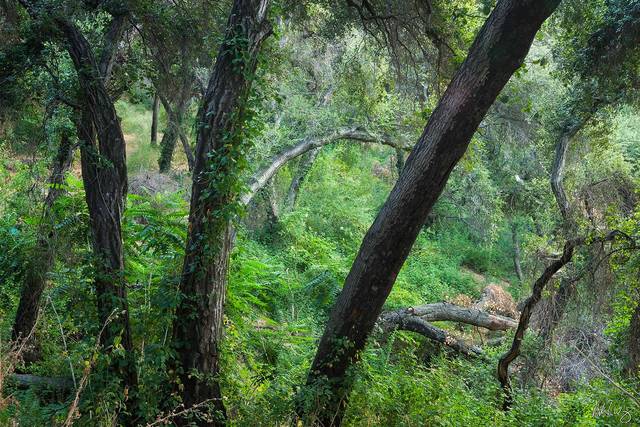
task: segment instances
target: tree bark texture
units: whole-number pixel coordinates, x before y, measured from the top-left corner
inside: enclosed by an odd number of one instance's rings
[[[160,173],[166,173],[170,170],[176,145],[179,137],[185,149],[185,154],[189,163],[193,161],[189,146],[184,144],[185,139],[183,126],[186,113],[189,106],[189,101],[180,103],[177,105],[172,106],[168,101],[163,98],[163,105],[167,114],[167,125],[160,143],[160,155],[158,161]]]
[[[197,420],[198,425],[222,425],[226,416],[218,380],[220,343],[222,338],[223,314],[229,257],[233,239],[233,230],[230,224],[230,216],[224,211],[237,202],[236,186],[229,179],[238,173],[234,161],[239,155],[244,111],[256,66],[260,47],[271,31],[267,18],[268,0],[235,0],[229,17],[225,39],[220,48],[203,101],[199,119],[201,123],[198,133],[189,220],[189,228],[180,287],[181,300],[177,308],[173,328],[173,343],[176,351],[182,401],[186,408],[210,400],[218,414],[214,420]],[[179,422],[185,424],[187,419]]]
[[[477,36],[466,59],[457,72],[427,124],[423,133],[407,160],[402,173],[379,214],[366,235],[331,314],[310,371],[307,383],[310,387],[319,382],[329,385],[331,397],[321,401],[321,407],[312,409],[324,425],[339,424],[350,386],[346,376],[347,370],[358,358],[403,264],[428,215],[443,189],[451,171],[464,153],[474,132],[499,93],[515,70],[521,65],[540,26],[558,5],[559,0],[532,1],[515,1],[501,0],[496,6]]]
[[[394,318],[410,316],[418,317],[428,322],[439,321],[450,321],[462,323],[480,327],[495,331],[500,330],[508,330],[516,327],[518,322],[514,319],[509,317],[491,314],[475,308],[468,308],[445,302],[428,304],[384,313],[380,316],[380,322],[384,330],[384,325],[396,323]]]
[[[100,70],[109,70],[105,62],[97,63],[88,42],[76,26],[62,18],[55,19],[67,42],[67,47],[77,73],[83,99],[83,109],[77,121],[78,136],[80,140],[82,174],[89,214],[93,249],[98,317],[103,325],[108,323],[101,338],[104,347],[110,352],[118,337],[125,352],[124,360],[113,360],[111,365],[123,382],[126,389],[131,389],[126,411],[121,416],[121,422],[128,425],[135,424],[137,376],[127,300],[127,290],[124,275],[124,260],[121,223],[127,188],[127,175],[125,142],[113,101],[108,94],[105,85],[107,74],[102,74]],[[121,17],[114,17],[114,21],[124,22]]]
[[[637,375],[640,371],[640,302],[633,312],[629,328],[628,349],[628,353],[629,359],[626,368],[629,375]]]

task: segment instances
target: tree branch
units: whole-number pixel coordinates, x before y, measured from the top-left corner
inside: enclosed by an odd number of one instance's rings
[[[500,330],[502,331],[515,328],[518,324],[516,320],[509,317],[491,314],[475,308],[467,308],[445,302],[429,304],[383,313],[380,317],[380,322],[383,328],[387,325],[396,324],[399,318],[410,316],[417,317],[429,322],[436,321],[450,321],[462,323],[480,327],[495,331]]]
[[[382,136],[376,135],[358,128],[347,128],[335,132],[327,137],[315,139],[305,139],[299,143],[282,151],[271,158],[267,165],[255,173],[252,177],[248,186],[248,190],[240,199],[242,204],[246,205],[250,202],[257,192],[263,188],[266,184],[276,173],[281,168],[289,161],[309,151],[335,142],[339,140],[349,140],[359,142],[363,142],[378,143],[405,150],[410,152],[411,148],[408,144],[398,142],[386,136]]]

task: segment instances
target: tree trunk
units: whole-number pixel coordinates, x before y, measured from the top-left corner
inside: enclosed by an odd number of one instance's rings
[[[215,420],[209,421],[202,419],[195,421],[199,425],[222,425],[226,416],[219,384],[219,350],[222,337],[223,315],[229,257],[233,239],[233,231],[230,223],[238,197],[237,190],[241,171],[237,170],[236,161],[240,159],[243,141],[242,128],[246,104],[256,67],[260,46],[271,31],[266,18],[268,0],[234,0],[224,41],[219,51],[203,102],[199,119],[202,124],[198,132],[189,220],[189,228],[180,287],[182,297],[177,308],[173,328],[173,342],[176,349],[181,396],[186,409],[208,400],[217,412]],[[189,421],[184,419],[179,422],[184,425]]]
[[[517,226],[514,222],[512,225],[512,236],[513,248],[514,254],[513,252],[514,269],[518,279],[521,283],[523,280],[523,274],[521,264],[521,254],[519,238],[517,228]]]
[[[569,226],[571,223],[571,219],[570,206],[563,184],[564,171],[569,144],[570,140],[574,133],[564,132],[558,141],[555,150],[555,155],[551,178],[551,185],[559,209],[563,219]]]
[[[470,140],[487,111],[512,74],[521,65],[540,26],[558,5],[559,0],[536,1],[532,0],[510,1],[504,0],[499,2],[476,38],[465,61],[457,72],[427,124],[421,137],[409,157],[399,179],[365,238],[331,314],[311,368],[307,384],[323,383],[322,392],[331,394],[311,410],[325,425],[340,424],[350,385],[346,373],[362,350],[398,274],[429,213],[446,184],[449,174],[466,150]]]
[[[463,341],[455,337],[444,330],[434,326],[427,321],[419,317],[404,314],[392,317],[388,321],[387,327],[391,329],[403,330],[417,333],[422,335],[431,340],[445,345],[462,354],[469,356],[477,356],[482,355],[482,350],[475,346],[470,346]],[[337,421],[334,417],[333,424]],[[328,425],[332,425],[330,422]]]
[[[81,154],[82,176],[89,213],[95,269],[95,283],[98,315],[102,325],[108,324],[101,338],[104,347],[109,351],[113,350],[118,338],[124,351],[124,357],[116,357],[114,352],[111,367],[122,380],[125,389],[130,391],[125,413],[121,414],[121,422],[127,425],[134,425],[137,409],[136,391],[137,387],[137,374],[129,320],[126,284],[124,278],[124,261],[121,222],[127,188],[126,151],[124,138],[113,102],[106,91],[103,78],[90,46],[80,31],[72,23],[57,17],[56,22],[68,41],[68,50],[77,73],[84,102],[81,116],[77,121],[78,136],[81,142]]]
[[[160,145],[161,152],[158,161],[160,174],[169,172],[176,144],[179,137],[182,132],[182,125],[184,110],[182,106],[175,108],[164,108],[167,112],[167,126],[164,132]]]
[[[575,247],[585,242],[582,238],[565,242],[562,256],[546,267],[543,273],[534,283],[531,296],[525,302],[511,347],[499,360],[497,371],[497,375],[505,393],[506,397],[503,405],[503,409],[508,410],[512,403],[512,397],[508,371],[510,363],[519,356],[524,335],[528,327],[533,310],[542,297],[542,293],[546,285],[552,278],[558,270],[571,261]]]
[[[398,174],[398,178],[402,173],[403,168],[404,170],[405,160],[405,155],[404,150],[400,149],[401,148],[396,148],[396,167]]]
[[[151,145],[156,146],[157,144],[158,128],[159,112],[160,100],[157,92],[154,96],[152,112],[151,136]]]
[[[48,181],[49,189],[44,204],[38,231],[38,237],[31,258],[31,264],[26,270],[21,292],[21,296],[12,331],[12,338],[14,342],[31,337],[26,346],[27,350],[23,354],[23,361],[28,364],[39,359],[39,353],[33,333],[39,313],[41,297],[46,285],[46,275],[53,265],[55,252],[55,235],[54,230],[55,220],[52,209],[57,199],[63,192],[62,188],[66,174],[72,163],[74,149],[69,135],[63,134],[61,138],[57,154],[51,168],[51,174]]]
[[[248,186],[248,190],[241,198],[241,203],[247,205],[255,195],[277,172],[282,167],[289,161],[299,156],[315,149],[335,142],[339,140],[346,140],[358,142],[367,142],[378,143],[405,150],[409,149],[407,146],[385,136],[381,136],[375,135],[357,128],[338,129],[327,136],[316,139],[306,139],[295,145],[285,149],[271,158],[267,165],[257,171],[251,178]]]
[[[297,202],[300,187],[311,169],[320,151],[320,148],[315,148],[308,153],[302,161],[296,173],[291,182],[287,193],[286,202],[286,206],[287,210],[293,210]]]
[[[379,321],[384,329],[386,324],[393,324],[398,322],[395,319],[399,317],[412,316],[421,318],[426,321],[430,322],[435,321],[449,321],[458,322],[485,328],[493,331],[511,329],[517,327],[517,321],[512,318],[504,316],[491,314],[487,312],[474,308],[467,308],[444,302],[419,306],[383,313],[380,317]]]
[[[187,159],[188,165],[188,171],[193,172],[195,165],[195,158],[187,137],[186,133],[181,129],[180,135],[180,139]]]
[[[629,375],[638,375],[640,368],[640,303],[636,307],[632,316],[629,328],[628,349],[628,354],[629,358],[626,369]]]

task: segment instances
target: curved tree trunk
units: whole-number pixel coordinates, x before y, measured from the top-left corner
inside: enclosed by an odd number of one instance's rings
[[[350,386],[346,371],[358,358],[400,270],[428,215],[443,189],[451,171],[464,153],[474,132],[499,93],[515,70],[521,65],[540,26],[558,5],[559,0],[536,1],[532,0],[512,1],[503,0],[499,2],[477,36],[466,59],[456,74],[431,117],[420,139],[410,155],[400,177],[365,238],[331,314],[310,371],[307,383],[310,387],[320,386],[325,397],[318,401],[318,406],[310,408],[309,418],[317,417],[325,425],[340,424]]]
[[[111,367],[122,380],[125,390],[129,390],[126,411],[119,417],[124,425],[134,425],[137,415],[137,374],[129,318],[126,284],[124,278],[124,260],[121,223],[127,188],[127,175],[125,141],[114,104],[105,87],[110,61],[96,62],[90,45],[75,25],[59,17],[55,21],[67,40],[69,53],[77,73],[84,102],[81,116],[77,121],[78,136],[81,142],[81,157],[82,175],[89,214],[96,274],[94,280],[96,291],[98,316],[103,325],[107,325],[101,338],[104,347],[110,352],[118,340],[125,351],[122,357],[113,356]],[[121,26],[118,32],[121,36],[125,16],[113,17],[113,22]]]
[[[241,198],[241,203],[245,205],[248,204],[258,191],[264,187],[268,181],[272,179],[280,168],[284,166],[287,162],[310,151],[335,142],[341,140],[348,140],[358,142],[363,142],[378,143],[405,150],[410,149],[407,146],[385,136],[378,136],[356,128],[338,129],[326,137],[314,139],[306,139],[295,145],[285,149],[272,157],[266,165],[255,173],[250,180],[248,186],[248,190]]]
[[[215,420],[209,421],[200,419],[195,422],[199,425],[223,425],[226,415],[218,379],[220,371],[219,355],[229,256],[233,241],[233,231],[230,223],[231,215],[224,213],[238,198],[233,180],[238,176],[235,162],[241,154],[240,145],[244,143],[241,132],[245,107],[255,71],[260,47],[271,31],[267,18],[268,0],[235,0],[229,17],[225,39],[220,48],[200,111],[201,126],[198,132],[189,220],[189,226],[180,289],[182,297],[177,308],[173,328],[173,343],[177,354],[178,372],[181,384],[179,392],[187,409],[208,400],[216,410]],[[182,419],[179,424],[186,424],[188,420]],[[238,40],[247,41],[239,45]]]
[[[82,174],[89,214],[95,269],[95,283],[99,320],[106,326],[101,338],[104,347],[110,353],[118,339],[125,351],[123,357],[112,356],[111,369],[116,372],[129,396],[126,400],[126,410],[120,414],[120,422],[125,425],[135,425],[137,414],[137,374],[130,330],[124,271],[121,228],[121,219],[127,187],[126,153],[125,142],[113,101],[105,89],[114,63],[118,44],[123,35],[127,19],[126,13],[114,16],[103,37],[102,54],[98,62],[87,40],[79,29],[71,22],[53,10],[50,18],[57,27],[66,42],[66,48],[76,71],[82,100],[80,117],[76,118],[76,126],[81,147]],[[49,9],[43,9],[26,0],[19,1],[34,19],[39,19],[41,13],[48,13]]]
[[[507,411],[512,403],[511,387],[510,385],[508,371],[510,363],[519,356],[524,335],[528,327],[533,310],[542,297],[542,293],[544,288],[558,270],[571,261],[575,247],[583,243],[583,239],[579,239],[566,242],[564,247],[562,256],[545,268],[543,274],[538,278],[534,284],[531,296],[525,301],[511,348],[500,359],[498,364],[497,373],[498,378],[505,392],[506,396],[503,407]]]
[[[31,264],[26,270],[21,292],[20,300],[12,330],[12,340],[17,342],[33,335],[39,313],[42,294],[46,286],[46,276],[53,266],[55,253],[55,238],[54,227],[55,219],[52,215],[52,209],[57,199],[63,192],[62,186],[67,172],[72,163],[74,148],[68,135],[62,134],[57,154],[52,165],[52,171],[48,181],[49,188],[44,203],[36,244],[31,257]],[[39,354],[36,339],[30,339],[26,346],[27,350],[23,354],[23,361],[28,364],[39,359]]]

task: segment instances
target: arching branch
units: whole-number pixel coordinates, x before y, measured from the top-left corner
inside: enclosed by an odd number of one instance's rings
[[[265,185],[276,173],[281,168],[289,161],[299,156],[312,150],[335,142],[341,140],[348,140],[356,142],[371,143],[378,143],[405,150],[410,152],[411,148],[408,144],[395,140],[383,135],[377,135],[358,128],[348,128],[337,131],[326,137],[313,139],[305,139],[299,143],[282,151],[271,158],[267,165],[253,175],[248,186],[248,190],[241,198],[241,203],[246,206],[252,199],[258,191],[262,189]]]

